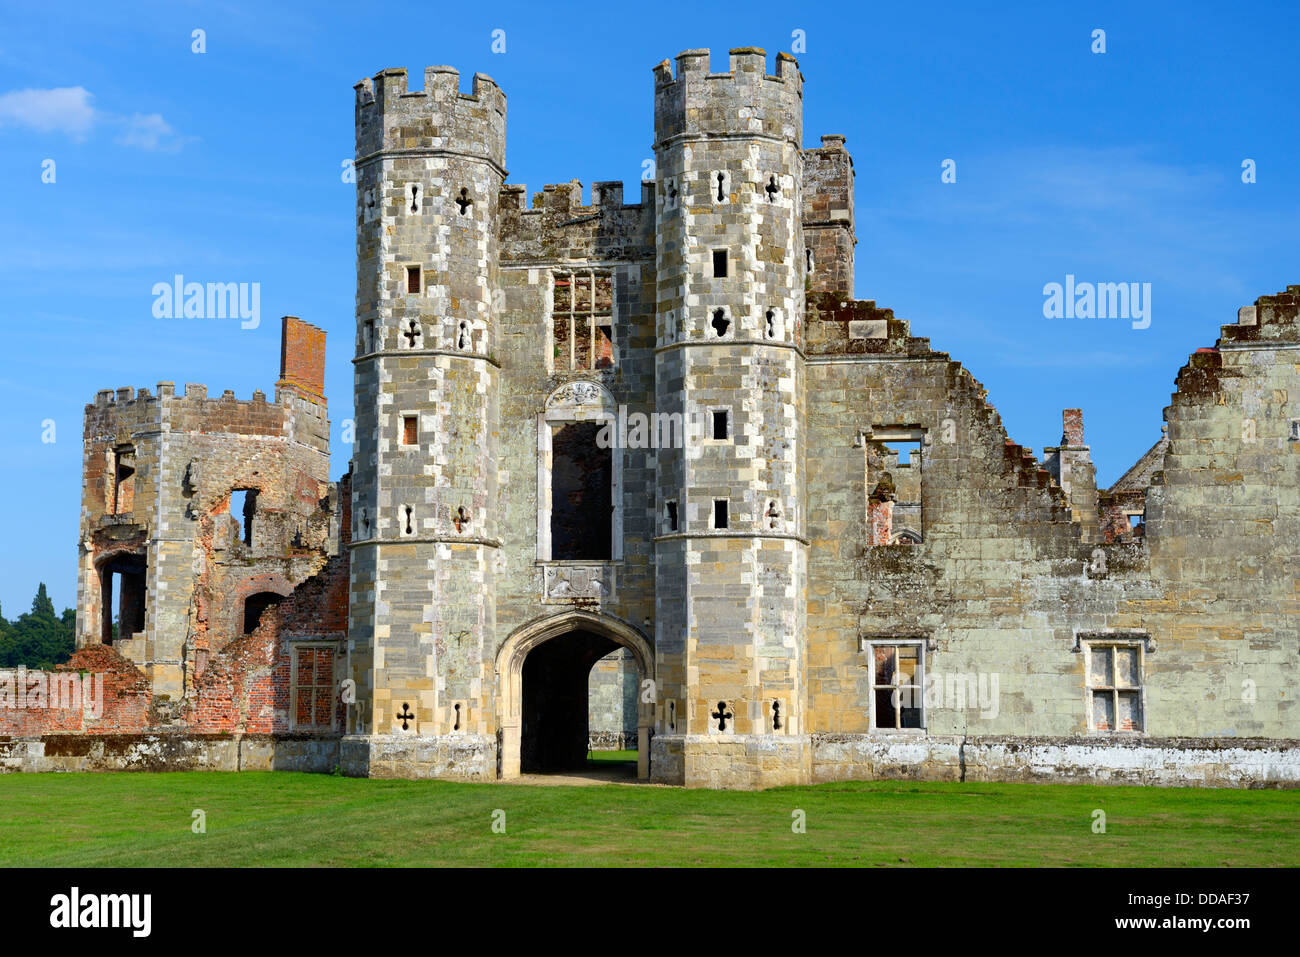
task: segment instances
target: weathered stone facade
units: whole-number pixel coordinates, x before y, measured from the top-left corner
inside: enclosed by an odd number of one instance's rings
[[[327,483],[327,423],[308,330],[289,319],[277,402],[104,393],[88,411],[79,628],[83,656],[106,640],[101,569],[133,583],[121,617],[143,626],[112,642],[124,675],[114,686],[131,726],[109,721],[103,733],[181,734],[187,743],[138,753],[224,767],[246,746],[253,765],[339,767],[354,775],[487,779],[578,766],[603,731],[638,749],[640,776],[688,786],[749,787],[873,777],[1279,786],[1300,784],[1300,410],[1300,285],[1257,300],[1179,372],[1160,440],[1111,489],[1099,491],[1079,409],[1064,411],[1062,440],[1040,459],[1010,439],[972,374],[875,302],[854,300],[854,166],[840,135],[803,149],[802,77],[793,58],[733,49],[728,73],[711,73],[707,51],[688,51],[654,69],[655,176],[628,205],[620,183],[548,186],[526,205],[524,187],[505,184],[505,95],[481,73],[465,95],[454,69],[431,67],[414,93],[403,70],[386,70],[356,87],[357,191],[356,439],[349,477],[336,489]],[[57,735],[97,730],[27,722],[0,745],[9,766],[71,759]],[[252,545],[242,545],[226,512],[234,488],[257,489]],[[241,635],[238,599],[265,591],[289,597]],[[131,765],[120,741],[98,762],[77,750],[78,767]],[[135,468],[133,487],[118,494],[119,468]],[[227,730],[249,743],[202,744]]]

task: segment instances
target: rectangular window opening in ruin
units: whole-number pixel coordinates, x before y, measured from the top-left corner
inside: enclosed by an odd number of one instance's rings
[[[402,445],[413,446],[418,444],[418,418],[414,415],[403,416],[402,440]]]
[[[362,334],[362,354],[368,354],[374,351],[374,320],[364,320]]]
[[[596,438],[603,426],[600,422],[570,422],[559,426],[552,435],[551,503],[550,532],[551,560],[611,560],[613,556],[613,449],[601,447]]]
[[[1144,695],[1143,682],[1145,643],[1139,639],[1121,640],[1089,640],[1081,642],[1085,655],[1088,730],[1095,732],[1120,733],[1141,733],[1144,729]]]
[[[724,249],[712,251],[713,269],[713,276],[716,278],[726,278],[728,275],[728,252]]]
[[[417,265],[408,265],[406,268],[406,292],[409,294],[419,294],[421,291],[421,267]]]
[[[554,371],[586,371],[611,368],[615,365],[615,347],[613,333],[613,277],[608,271],[575,270],[554,273],[553,278],[551,359]]]
[[[113,497],[111,510],[113,514],[127,514],[133,511],[135,465],[136,459],[134,446],[122,446],[113,451]]]
[[[241,539],[245,545],[251,546],[253,542],[253,524],[257,509],[257,489],[238,488],[232,490],[230,501],[230,514],[240,528]]]
[[[871,670],[870,727],[874,730],[924,730],[924,642],[920,640],[874,640],[866,643],[868,663]]]
[[[712,412],[712,436],[714,440],[726,440],[730,437],[729,422],[729,413],[724,410],[716,410]]]
[[[128,639],[143,632],[145,628],[147,597],[147,558],[142,554],[127,554],[114,557],[103,564],[99,571],[101,600],[101,642],[112,645],[117,639]]]
[[[670,533],[678,531],[678,503],[675,501],[667,501],[666,506],[667,529]]]
[[[714,500],[714,505],[713,514],[714,518],[713,527],[716,529],[727,529],[729,526],[729,502],[724,499]]]
[[[867,480],[869,540],[872,545],[916,545],[924,542],[924,431],[914,429],[876,428],[867,444]]]

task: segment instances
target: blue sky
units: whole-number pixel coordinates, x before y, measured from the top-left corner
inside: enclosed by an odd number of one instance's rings
[[[1297,72],[1289,49],[1300,29],[1297,5],[1124,4],[910,5],[724,4],[385,4],[121,3],[2,4],[0,14],[0,305],[7,357],[0,369],[0,434],[6,514],[0,556],[0,602],[7,617],[26,610],[40,580],[59,608],[74,604],[83,406],[98,389],[193,381],[246,398],[258,387],[270,394],[278,368],[278,316],[293,313],[327,329],[335,476],[347,467],[340,425],[351,416],[354,188],[339,175],[353,148],[353,83],[386,67],[406,66],[416,87],[427,64],[493,75],[509,97],[508,179],[538,191],[545,183],[623,179],[632,197],[651,144],[652,65],[687,48],[711,47],[719,71],[731,46],[764,46],[771,59],[804,31],[805,145],[842,133],[857,163],[857,295],[890,307],[984,382],[1012,438],[1039,451],[1061,438],[1061,408],[1081,406],[1101,484],[1109,484],[1157,438],[1177,371],[1194,348],[1211,345],[1238,307],[1300,280],[1295,248],[1300,192]],[[237,319],[154,319],[152,287],[178,273],[197,281],[261,283],[261,326],[244,330]],[[1151,282],[1151,327],[1138,330],[1122,319],[1044,319],[1042,286],[1070,274],[1085,282]],[[1106,30],[1106,53],[1091,53],[1093,29]],[[1242,160],[1255,160],[1258,182],[1242,183]],[[943,160],[956,160],[957,182],[941,183]],[[205,30],[206,53],[191,52],[193,30]],[[492,53],[493,30],[505,30],[505,53]],[[55,160],[55,182],[42,182],[43,161]],[[55,421],[55,442],[42,442],[45,420]]]

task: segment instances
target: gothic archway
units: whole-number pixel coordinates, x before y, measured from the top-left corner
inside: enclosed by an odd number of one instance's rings
[[[621,646],[630,650],[642,681],[654,677],[653,652],[645,636],[631,625],[607,615],[576,609],[526,624],[515,631],[500,648],[496,661],[501,732],[500,777],[515,778],[522,772],[525,722],[525,668],[531,653],[551,644],[540,652],[529,671],[541,670],[536,677],[568,674],[576,684],[580,674],[583,689],[592,664],[614,647]],[[530,758],[563,765],[567,751],[576,746],[576,731],[571,727],[556,734],[550,728],[535,737],[536,732],[530,728]],[[644,702],[638,694],[637,737],[638,747],[637,778],[644,779],[649,777],[649,734],[653,719],[653,703]],[[561,700],[573,690],[560,682],[557,699],[550,702],[551,707],[561,711],[574,703]],[[585,721],[581,749],[585,753]],[[564,738],[573,738],[566,746]]]

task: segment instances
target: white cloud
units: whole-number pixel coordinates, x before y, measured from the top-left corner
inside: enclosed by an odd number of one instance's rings
[[[43,133],[64,133],[77,142],[84,141],[96,126],[109,126],[119,129],[114,141],[122,146],[154,152],[173,152],[180,149],[186,141],[194,138],[181,136],[159,113],[122,115],[96,109],[92,104],[93,94],[80,86],[59,88],[17,90],[0,95],[0,126],[9,125],[21,127]]]
[[[63,132],[78,140],[84,139],[93,128],[98,113],[91,104],[94,95],[79,86],[62,88],[17,90],[0,95],[0,124],[11,124],[26,127],[42,132]]]
[[[148,151],[173,152],[180,149],[185,140],[163,118],[160,114],[137,114],[125,119],[123,131],[114,139],[118,144]]]

